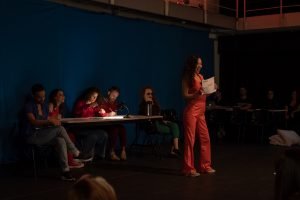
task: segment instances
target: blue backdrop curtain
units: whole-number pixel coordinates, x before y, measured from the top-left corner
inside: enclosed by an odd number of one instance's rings
[[[0,82],[0,146],[0,162],[5,163],[15,160],[11,129],[16,121],[18,113],[22,107],[26,95],[30,93],[31,86],[35,83],[42,83],[46,88],[48,94],[53,88],[61,88],[65,90],[67,104],[70,109],[76,98],[82,90],[90,86],[98,86],[104,95],[110,86],[116,85],[121,88],[121,100],[126,102],[132,114],[136,113],[140,99],[139,93],[143,86],[150,85],[154,88],[159,102],[162,108],[174,108],[181,114],[184,103],[181,94],[181,82],[180,78],[185,59],[192,54],[200,55],[203,59],[204,65],[203,73],[207,77],[213,76],[213,45],[206,32],[152,22],[84,11],[70,8],[50,2],[39,0],[0,0],[0,65],[1,69]],[[128,137],[131,142],[134,133],[129,127]]]

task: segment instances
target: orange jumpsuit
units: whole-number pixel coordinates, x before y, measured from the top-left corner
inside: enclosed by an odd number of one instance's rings
[[[184,134],[185,139],[184,142],[184,156],[183,173],[188,174],[192,172],[196,172],[196,169],[201,172],[205,172],[207,170],[211,168],[211,154],[210,139],[208,130],[205,118],[206,100],[206,95],[199,96],[193,99],[187,101],[187,104],[184,110],[183,116]],[[199,139],[200,145],[200,158],[198,167],[194,168],[194,145],[196,135]],[[192,88],[189,88],[189,93],[191,94],[200,91],[201,87],[202,87],[201,82],[203,80],[203,76],[199,74],[198,76],[201,80],[194,78],[194,83]]]

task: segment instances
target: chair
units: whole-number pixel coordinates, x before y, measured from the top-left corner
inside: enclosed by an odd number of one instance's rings
[[[164,120],[173,121],[173,122],[177,122],[179,121],[176,110],[174,109],[164,109],[162,110],[161,111],[161,115],[162,115]]]
[[[225,138],[226,133],[225,130],[225,126],[228,122],[229,121],[226,121],[230,119],[230,115],[228,115],[228,112],[224,109],[208,109],[206,112],[206,118],[209,129],[211,139],[215,142],[218,142]]]
[[[139,148],[138,152],[141,154],[144,152],[145,148],[151,148],[151,153],[160,158],[162,158],[162,150],[161,145],[165,140],[166,135],[162,134],[156,130],[154,122],[150,120],[147,121],[141,122],[136,124],[136,136],[133,142],[130,147],[130,153],[134,147]]]
[[[183,127],[183,123],[181,119],[180,119],[176,110],[176,109],[171,108],[169,109],[165,109],[161,110],[161,115],[163,116],[163,120],[169,121],[177,123],[178,126],[181,134],[182,133],[184,132]],[[178,137],[182,139],[179,141],[183,141],[183,135],[181,135]]]
[[[256,138],[259,138],[261,145],[264,142],[265,130],[267,118],[267,114],[265,110],[258,109],[254,109],[252,113],[251,119],[248,121],[247,122],[247,126],[254,128],[254,129],[256,133]]]
[[[230,121],[233,126],[233,127],[237,129],[237,141],[238,145],[241,141],[244,141],[246,129],[247,113],[248,112],[240,109],[241,108],[235,107],[234,106],[232,113]]]
[[[37,159],[42,158],[45,167],[49,166],[48,165],[47,158],[49,154],[50,150],[50,145],[40,145],[30,144],[26,142],[26,138],[24,134],[22,132],[24,125],[21,115],[20,117],[19,115],[19,119],[15,122],[11,131],[13,136],[15,139],[16,146],[18,147],[18,155],[19,159],[24,159],[25,157],[26,161],[29,157],[32,161],[34,178],[37,179]]]
[[[33,165],[34,174],[34,178],[37,179],[38,175],[37,173],[38,169],[38,168],[37,164],[39,160],[37,159],[41,159],[43,163],[46,168],[48,167],[48,159],[47,159],[49,155],[52,151],[53,147],[50,145],[43,145],[29,144],[30,150],[31,148],[31,153]]]
[[[162,151],[161,144],[161,138],[162,134],[157,131],[152,131],[140,130],[142,131],[146,132],[145,133],[144,139],[142,145],[143,143],[143,147],[150,147],[151,149],[152,154],[156,155],[154,156],[162,157],[161,149]]]

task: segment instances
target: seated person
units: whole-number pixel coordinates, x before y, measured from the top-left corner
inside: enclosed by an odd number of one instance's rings
[[[105,126],[105,130],[108,132],[110,141],[110,156],[111,160],[122,160],[126,160],[126,131],[125,127],[121,124],[115,124],[113,125]],[[117,115],[117,112],[120,108],[120,104],[118,104],[117,99],[120,93],[120,89],[117,87],[113,86],[108,90],[107,97],[103,99],[103,100],[100,107],[106,111],[101,113],[102,116],[113,116]],[[115,150],[117,143],[117,139],[118,135],[120,139],[121,151],[120,158],[116,155]]]
[[[167,134],[171,133],[173,136],[173,143],[171,148],[170,155],[177,157],[180,155],[178,140],[180,133],[177,123],[169,121],[163,120],[161,121],[155,121],[155,124],[153,128],[157,131],[163,134]],[[139,105],[139,114],[143,115],[147,115],[147,105],[150,104],[152,108],[152,115],[160,115],[160,107],[154,95],[152,87],[148,86],[142,90],[142,99]],[[151,129],[153,129],[151,127],[147,127]]]
[[[220,89],[217,89],[216,92],[208,96],[207,97],[207,101],[206,105],[207,105],[206,113],[206,117],[208,124],[209,128],[214,135],[216,135],[218,139],[222,139],[226,135],[225,130],[225,125],[226,117],[228,117],[223,106],[225,106],[225,104],[222,97],[222,93]]]
[[[299,123],[297,119],[295,117],[295,113],[299,113],[300,111],[300,91],[299,91],[296,89],[292,91],[290,99],[285,107],[286,111],[287,109],[286,116],[287,124],[287,128],[290,129],[299,131]]]
[[[61,178],[62,180],[73,181],[76,179],[71,175],[67,157],[67,151],[71,152],[75,156],[79,156],[80,153],[73,143],[70,139],[64,127],[62,127],[60,121],[56,118],[49,117],[48,112],[48,106],[45,102],[45,95],[46,95],[44,87],[40,84],[36,84],[32,86],[32,99],[26,103],[24,110],[25,110],[25,118],[24,120],[25,124],[24,131],[28,143],[38,145],[53,145],[57,151],[59,156],[59,162],[61,169],[62,173]]]
[[[217,88],[216,92],[211,95],[210,94],[207,98],[207,101],[208,109],[213,108],[211,109],[215,108],[218,108],[218,106],[224,106],[225,104],[222,97],[222,93],[219,88],[218,90]]]
[[[252,112],[247,112],[250,111],[251,111],[253,105],[252,104],[252,100],[250,100],[248,96],[247,89],[244,87],[240,87],[239,90],[239,95],[235,101],[235,105],[233,107],[233,111],[231,117],[231,123],[239,126],[242,124],[246,124],[251,123],[252,118],[253,114]]]
[[[86,174],[88,175],[83,175],[72,187],[68,194],[68,200],[117,200],[116,194],[114,189],[104,178],[100,177],[91,177],[93,176]]]
[[[50,93],[49,98],[49,116],[54,118],[59,119],[63,118],[65,113],[65,98],[64,93],[62,89],[55,89]],[[84,164],[82,162],[78,162],[74,160],[73,155],[72,153],[68,152],[68,163],[70,168],[80,168],[84,167]],[[75,141],[75,137],[74,134],[69,131],[68,130],[68,134],[70,138],[72,141],[73,142]]]
[[[106,146],[108,137],[107,132],[102,129],[104,128],[94,127],[82,127],[82,128],[74,130],[76,137],[76,143],[78,143],[79,149],[80,147],[82,154],[86,156],[78,159],[84,162],[84,161],[91,160],[90,157],[95,157],[99,159],[105,159]],[[80,117],[84,118],[89,117],[96,117],[100,116],[100,112],[104,112],[105,111],[98,106],[98,102],[101,96],[99,89],[95,87],[90,87],[85,90],[83,94],[79,97],[75,104],[74,111],[74,117]]]
[[[240,110],[246,110],[244,111],[248,110],[252,108],[252,103],[248,96],[247,91],[248,90],[244,87],[240,87],[239,91],[239,95],[236,101],[236,106],[238,106]]]
[[[274,92],[272,89],[268,89],[266,95],[266,96],[262,103],[262,108],[270,110],[275,109],[279,109],[280,106],[278,102],[275,97]]]
[[[224,104],[224,102],[222,97],[222,93],[220,89],[215,90],[217,91],[212,95],[213,97],[214,102],[213,100],[214,104],[214,105],[219,106],[225,105]]]

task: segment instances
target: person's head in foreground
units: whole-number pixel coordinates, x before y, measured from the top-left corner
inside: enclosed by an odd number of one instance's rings
[[[86,174],[88,175],[83,175],[72,187],[68,194],[68,200],[117,200],[116,194],[112,186],[103,178],[98,176],[96,177],[90,176],[92,175]]]

